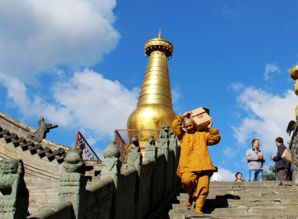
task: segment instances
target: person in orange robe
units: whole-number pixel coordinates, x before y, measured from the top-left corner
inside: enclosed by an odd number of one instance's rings
[[[177,170],[177,175],[181,178],[181,182],[183,189],[189,194],[189,198],[186,202],[186,207],[190,207],[192,205],[192,201],[196,200],[195,214],[202,214],[202,209],[205,203],[206,198],[209,192],[209,188],[210,178],[213,173],[216,169],[211,160],[208,150],[207,145],[213,145],[219,142],[221,137],[219,133],[218,129],[211,128],[203,131],[197,130],[196,126],[194,122],[190,117],[191,112],[185,112],[182,117],[181,115],[176,117],[172,123],[172,128],[174,132],[177,136],[181,144],[181,150],[179,162]]]

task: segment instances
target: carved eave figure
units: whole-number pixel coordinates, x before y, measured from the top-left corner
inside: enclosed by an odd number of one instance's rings
[[[33,133],[29,135],[29,139],[30,138],[35,141],[39,143],[45,138],[46,138],[46,135],[51,129],[59,127],[57,126],[59,125],[55,125],[47,123],[44,122],[44,117],[39,116],[38,123],[39,126],[37,130]]]

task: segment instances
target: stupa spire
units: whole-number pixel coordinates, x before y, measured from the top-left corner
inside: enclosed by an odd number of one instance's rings
[[[141,90],[137,106],[137,108],[133,111],[128,120],[128,129],[160,129],[162,125],[170,125],[175,116],[172,106],[172,100],[167,60],[173,54],[173,47],[172,43],[163,39],[160,31],[157,37],[146,42],[144,48],[145,53],[149,58],[144,79]],[[149,139],[150,132],[147,134],[139,134],[140,141]]]

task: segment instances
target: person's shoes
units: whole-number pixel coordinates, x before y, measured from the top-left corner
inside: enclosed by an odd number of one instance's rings
[[[196,215],[203,214],[202,210],[206,200],[206,197],[201,197],[203,196],[199,197],[198,197],[196,201],[195,212]]]
[[[195,215],[199,215],[203,214],[202,208],[204,207],[196,204],[194,211]]]
[[[196,215],[200,215],[203,214],[202,209],[199,209],[195,208],[194,214]]]
[[[290,182],[286,181],[281,184],[284,186],[292,186],[292,184]]]
[[[197,211],[195,210],[194,214],[197,215],[202,215],[204,213],[201,211]]]

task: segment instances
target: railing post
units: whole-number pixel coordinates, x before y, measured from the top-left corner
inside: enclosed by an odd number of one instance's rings
[[[155,143],[154,137],[152,135],[149,140],[149,144],[146,147],[144,153],[143,162],[148,162],[152,161],[155,162],[157,158],[157,149]]]
[[[138,138],[138,136],[133,136],[131,145],[130,146],[127,156],[127,169],[135,168],[138,172],[139,174],[140,172],[140,168],[142,164],[142,157],[140,151],[139,143]]]
[[[74,210],[75,216],[78,219],[84,218],[85,201],[86,191],[86,182],[87,182],[86,178],[83,174],[83,167],[82,150],[76,146],[75,148],[71,148],[66,152],[66,156],[65,161],[63,165],[65,171],[61,175],[60,179],[59,198],[61,203],[67,202],[71,202],[73,206]]]
[[[24,176],[24,171],[23,164],[21,160],[5,159],[0,161],[0,193],[2,193],[2,197],[0,197],[0,218],[11,219],[20,218],[26,218],[28,210],[29,200],[29,193],[27,189],[23,178]]]
[[[104,153],[104,159],[102,163],[102,169],[100,175],[101,177],[110,176],[113,178],[116,190],[114,194],[113,195],[113,210],[112,215],[113,213],[113,218],[117,219],[120,218],[119,215],[118,209],[121,208],[121,204],[122,204],[120,200],[121,194],[121,189],[123,189],[121,186],[121,170],[122,162],[119,160],[120,156],[120,151],[118,147],[116,146],[114,142],[110,142],[107,147]]]
[[[112,176],[114,179],[115,185],[117,189],[119,174],[120,176],[120,169],[122,164],[120,160],[119,161],[120,153],[120,152],[118,148],[115,144],[114,142],[110,142],[107,147],[104,153],[104,159],[102,163],[102,169],[100,175],[101,176]]]
[[[172,164],[174,169],[174,174],[172,180],[174,189],[176,187],[179,181],[179,179],[176,174],[176,171],[178,166],[180,155],[180,144],[178,140],[176,135],[172,132],[170,132],[169,141],[169,148],[173,153],[174,159],[174,163]]]

